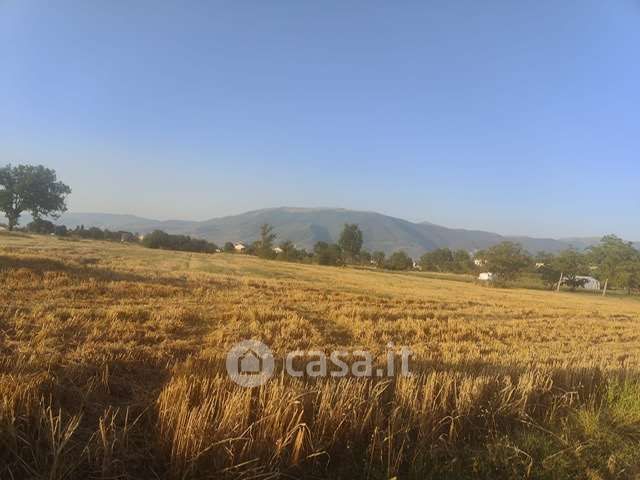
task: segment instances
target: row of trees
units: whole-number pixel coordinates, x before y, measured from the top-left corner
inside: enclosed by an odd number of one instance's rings
[[[640,287],[640,253],[632,244],[613,235],[602,237],[601,242],[583,252],[570,248],[557,254],[541,252],[534,256],[525,251],[519,243],[506,242],[478,252],[473,257],[465,250],[453,250],[442,248],[424,254],[419,261],[420,268],[425,271],[460,273],[477,273],[483,271],[492,272],[495,279],[501,282],[509,282],[517,280],[521,275],[528,272],[539,276],[544,284],[549,288],[556,287],[562,275],[562,284],[574,289],[584,286],[588,281],[585,276],[593,277],[615,288],[624,288],[629,292]]]
[[[601,243],[583,252],[570,248],[555,255],[543,252],[533,256],[526,252],[520,244],[512,242],[505,242],[482,251],[476,252],[475,257],[480,265],[476,265],[469,253],[463,250],[452,251],[446,248],[434,250],[422,256],[419,263],[423,270],[443,272],[472,273],[480,270],[492,272],[497,281],[504,282],[513,281],[526,272],[538,274],[548,288],[556,287],[562,275],[562,284],[574,289],[584,286],[588,280],[582,277],[591,276],[613,287],[624,288],[629,292],[640,287],[640,253],[632,244],[613,235],[602,237]]]
[[[95,227],[86,228],[82,225],[77,226],[73,229],[69,229],[64,225],[57,225],[48,220],[36,219],[28,224],[22,230],[30,233],[45,234],[53,234],[57,236],[64,237],[70,236],[87,239],[102,240],[125,242],[138,242],[138,235],[127,231],[112,231]]]
[[[337,244],[329,244],[326,242],[317,242],[314,248],[314,252],[318,260],[319,264],[331,265],[348,264],[373,265],[379,268],[383,268],[391,270],[408,270],[413,268],[413,260],[403,251],[396,251],[387,258],[384,252],[380,251],[375,251],[372,253],[362,249],[363,241],[363,235],[357,224],[345,224],[340,236]]]
[[[268,224],[263,224],[260,228],[260,238],[244,248],[243,253],[251,255],[255,255],[267,259],[275,259],[287,261],[304,261],[308,256],[307,252],[303,249],[297,249],[293,243],[288,240],[276,245],[275,240],[277,237],[272,226]],[[231,242],[226,242],[222,250],[227,253],[236,253],[235,245]]]
[[[583,286],[585,281],[581,276],[590,275],[614,288],[625,289],[629,295],[632,291],[640,288],[640,252],[629,242],[623,240],[614,235],[609,235],[602,238],[599,244],[590,248],[584,253],[569,249],[556,256],[545,254],[538,254],[537,259],[538,264],[545,264],[539,269],[546,286],[553,287],[562,274],[564,284],[574,288]]]
[[[53,234],[57,236],[133,243],[140,243],[147,248],[206,253],[213,253],[219,250],[218,246],[214,243],[201,239],[193,238],[186,235],[173,235],[160,230],[156,230],[142,237],[129,231],[113,231],[96,227],[85,228],[83,224],[70,230],[65,225],[56,225],[47,220],[37,219],[28,224],[23,230],[30,233],[45,234]]]
[[[420,259],[419,264],[421,269],[427,271],[461,273],[469,273],[475,270],[473,259],[468,251],[461,249],[453,251],[448,248],[439,248],[423,255]]]
[[[263,223],[260,228],[260,238],[246,247],[242,253],[259,256],[260,258],[309,263],[314,262],[323,265],[344,265],[347,261],[354,262],[358,257],[362,242],[362,234],[356,225],[345,225],[339,244],[331,244],[321,241],[316,243],[312,252],[308,252],[304,249],[299,249],[288,239],[276,245],[277,236],[272,225]],[[236,252],[234,244],[228,241],[223,247],[223,251],[230,253]]]
[[[535,266],[533,259],[523,248],[520,244],[507,241],[494,246],[486,250],[477,252],[475,258],[480,260],[482,269],[493,273],[497,281],[503,282],[514,281],[525,271],[529,268]]]
[[[31,233],[46,234],[55,234],[59,236],[65,236],[68,234],[68,230],[66,226],[62,225],[56,225],[47,220],[37,219],[27,224],[25,230]]]
[[[396,252],[387,257],[384,252],[378,251],[371,253],[362,249],[364,235],[357,224],[345,224],[336,244],[323,241],[317,241],[312,251],[308,252],[304,249],[298,249],[289,239],[277,244],[273,226],[264,223],[260,229],[260,238],[245,248],[242,253],[259,256],[261,258],[336,266],[345,265],[355,265],[372,266],[393,270],[407,270],[413,268],[413,260],[403,251]],[[232,253],[236,252],[234,244],[228,241],[223,248],[224,252]]]
[[[181,251],[204,253],[213,253],[219,250],[217,245],[202,239],[198,239],[185,235],[173,235],[160,230],[156,230],[146,235],[142,238],[142,245],[148,248]]]
[[[139,238],[138,234],[135,234],[128,231],[113,231],[106,229],[101,229],[97,227],[91,227],[87,229],[82,224],[74,229],[67,231],[67,235],[71,235],[76,237],[88,239],[113,241],[128,242],[138,242]],[[64,226],[56,226],[56,234],[60,235],[57,229],[61,228],[64,229]]]

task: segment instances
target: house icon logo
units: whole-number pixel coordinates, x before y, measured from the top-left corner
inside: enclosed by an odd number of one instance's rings
[[[272,352],[266,345],[259,341],[255,340],[246,340],[235,344],[227,354],[226,361],[226,369],[231,379],[236,383],[244,387],[253,387],[262,385],[267,382],[272,375],[274,370],[274,358]]]

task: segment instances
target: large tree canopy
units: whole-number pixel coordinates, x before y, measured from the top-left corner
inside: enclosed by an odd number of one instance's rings
[[[587,258],[575,249],[570,248],[561,252],[557,257],[551,261],[551,267],[557,272],[559,271],[563,278],[563,283],[573,289],[583,287],[588,281],[584,278],[578,278],[590,274]]]
[[[410,269],[413,265],[413,261],[403,250],[392,253],[386,262],[386,268],[393,270],[406,270]]]
[[[359,255],[363,242],[363,235],[357,224],[345,224],[339,239],[338,244],[347,258],[352,261]]]
[[[603,282],[608,279],[610,283],[616,286],[625,288],[629,291],[640,286],[640,252],[634,248],[631,243],[623,240],[614,235],[609,235],[602,238],[600,244],[591,248],[590,255],[590,259],[598,267],[597,274]]]
[[[340,265],[342,262],[342,251],[340,246],[336,244],[329,244],[323,241],[318,241],[314,247],[314,253],[316,257],[318,264],[323,265]]]
[[[260,226],[260,239],[255,242],[255,250],[258,256],[265,258],[271,258],[275,257],[275,253],[273,250],[273,243],[277,235],[273,231],[274,229],[272,225],[266,223]]]
[[[484,253],[484,258],[486,259],[487,269],[496,275],[498,279],[508,281],[513,280],[519,276],[530,264],[531,260],[520,244],[506,241],[487,249]]]
[[[13,230],[23,212],[30,212],[34,219],[38,220],[45,216],[57,217],[66,210],[66,196],[71,193],[71,189],[63,183],[57,180],[56,172],[43,166],[22,165],[14,166],[8,165],[0,169],[0,209],[7,217],[9,230]]]

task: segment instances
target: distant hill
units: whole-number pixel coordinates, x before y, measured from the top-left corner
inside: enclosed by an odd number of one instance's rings
[[[417,257],[427,251],[442,247],[472,251],[489,247],[506,240],[520,242],[531,254],[540,251],[557,252],[572,246],[582,249],[599,242],[599,238],[580,238],[560,239],[505,236],[484,231],[447,228],[426,222],[416,223],[379,213],[335,208],[299,208],[283,207],[251,211],[242,214],[217,218],[199,222],[174,220],[160,221],[129,215],[93,213],[67,213],[57,222],[72,227],[82,225],[144,233],[159,229],[172,233],[186,234],[213,241],[221,245],[227,241],[239,241],[252,242],[258,238],[260,224],[267,223],[273,225],[279,241],[289,239],[298,246],[310,250],[317,241],[336,242],[345,223],[357,223],[364,234],[364,248],[370,251],[381,250],[387,253],[402,249],[412,256]]]
[[[132,215],[128,215],[101,213],[65,213],[62,218],[58,220],[54,220],[54,223],[59,223],[64,224],[69,228],[74,228],[83,224],[86,228],[93,227],[106,228],[114,230],[124,230],[144,228],[157,224],[158,221],[148,219]],[[24,215],[20,223],[24,224],[30,221],[29,215]]]
[[[123,214],[97,213],[82,213],[66,212],[61,218],[51,220],[57,224],[63,224],[70,228],[74,228],[82,225],[88,228],[95,227],[112,230],[120,230],[143,233],[151,231],[159,228],[176,233],[182,230],[189,233],[198,222],[177,220],[162,221],[145,218],[133,215]],[[25,225],[32,220],[30,214],[22,214],[20,221],[20,225]]]

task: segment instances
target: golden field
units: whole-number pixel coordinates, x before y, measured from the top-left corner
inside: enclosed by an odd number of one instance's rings
[[[185,253],[151,250],[135,245],[4,233],[0,241],[0,478],[371,478],[640,478],[640,300],[629,298],[516,289],[498,289],[417,273],[394,273],[267,261],[242,255]],[[262,387],[247,390],[229,381],[223,364],[227,349],[239,340],[259,338],[281,356],[291,350],[367,349],[382,357],[388,343],[409,346],[414,353],[410,364],[413,377],[388,379],[296,379],[280,375]]]

